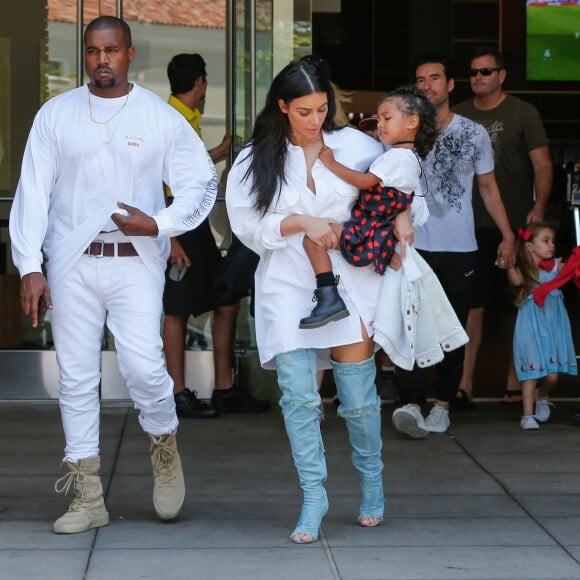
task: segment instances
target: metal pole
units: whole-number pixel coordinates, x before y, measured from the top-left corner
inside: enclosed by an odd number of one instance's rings
[[[234,51],[235,35],[234,27],[236,26],[234,7],[234,0],[227,0],[226,5],[226,132],[231,135],[235,135],[235,113],[234,109],[235,105],[234,84],[234,59],[233,55]],[[230,148],[230,154],[229,163],[233,163],[232,154],[232,148]]]
[[[256,103],[257,99],[256,92],[256,23],[256,0],[251,0],[250,3],[250,79],[250,132],[252,131],[255,121],[257,113],[256,108]]]
[[[83,8],[84,4],[83,0],[77,0],[76,38],[76,87],[81,86],[83,82],[83,74],[84,70],[83,63],[84,60],[83,55],[84,54],[83,47]]]

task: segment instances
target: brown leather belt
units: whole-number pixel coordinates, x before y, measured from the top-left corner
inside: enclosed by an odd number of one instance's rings
[[[107,243],[95,239],[83,253],[95,257],[134,257],[139,255],[132,243],[127,242],[111,243]]]

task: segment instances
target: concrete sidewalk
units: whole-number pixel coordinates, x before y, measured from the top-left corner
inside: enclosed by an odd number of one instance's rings
[[[151,502],[152,480],[147,438],[140,430],[134,410],[124,406],[104,406],[102,422],[102,472],[111,525],[79,535],[59,536],[51,533],[52,520],[65,510],[69,500],[53,492],[54,481],[65,472],[60,466],[64,442],[56,403],[0,403],[0,506],[7,508],[0,513],[0,576],[2,580],[48,579],[73,580],[160,578],[236,580],[507,579],[580,579],[580,427],[569,418],[569,403],[558,403],[550,422],[534,433],[519,430],[520,409],[487,402],[474,411],[453,413],[451,432],[417,441],[403,438],[391,425],[392,406],[383,407],[384,476],[387,511],[384,526],[366,530],[357,525],[358,479],[351,466],[345,427],[332,405],[327,406],[327,419],[323,427],[329,470],[327,488],[331,504],[318,544],[297,547],[288,540],[299,511],[300,495],[281,418],[277,408],[263,415],[227,415],[215,420],[182,420],[178,439],[186,477],[187,499],[180,519],[173,523],[158,523]]]

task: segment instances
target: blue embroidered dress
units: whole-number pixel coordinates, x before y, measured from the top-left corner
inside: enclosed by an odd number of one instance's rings
[[[569,318],[564,305],[562,292],[558,288],[548,294],[544,307],[540,307],[535,304],[531,292],[519,308],[517,316],[514,334],[514,360],[517,377],[519,381],[539,379],[553,372],[561,374],[577,375],[577,365]],[[558,259],[553,269],[549,271],[539,270],[538,276],[540,284],[552,280],[557,274]]]

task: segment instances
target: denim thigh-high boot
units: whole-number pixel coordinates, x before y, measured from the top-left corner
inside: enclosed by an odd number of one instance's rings
[[[296,535],[310,535],[312,542],[317,540],[321,522],[328,509],[328,502],[324,485],[327,475],[326,464],[320,428],[320,399],[316,377],[317,368],[315,351],[307,349],[300,349],[275,356],[279,384],[282,394],[280,402],[295,465],[303,493],[303,503],[299,519],[291,539],[299,543],[309,543],[309,540],[295,539]]]
[[[382,519],[384,512],[384,500],[382,478],[383,463],[381,457],[382,446],[380,400],[376,391],[375,378],[376,370],[374,357],[358,363],[340,363],[332,361],[335,382],[340,403],[338,414],[345,419],[352,451],[353,466],[360,472],[362,496],[359,513],[359,519],[367,517]]]

